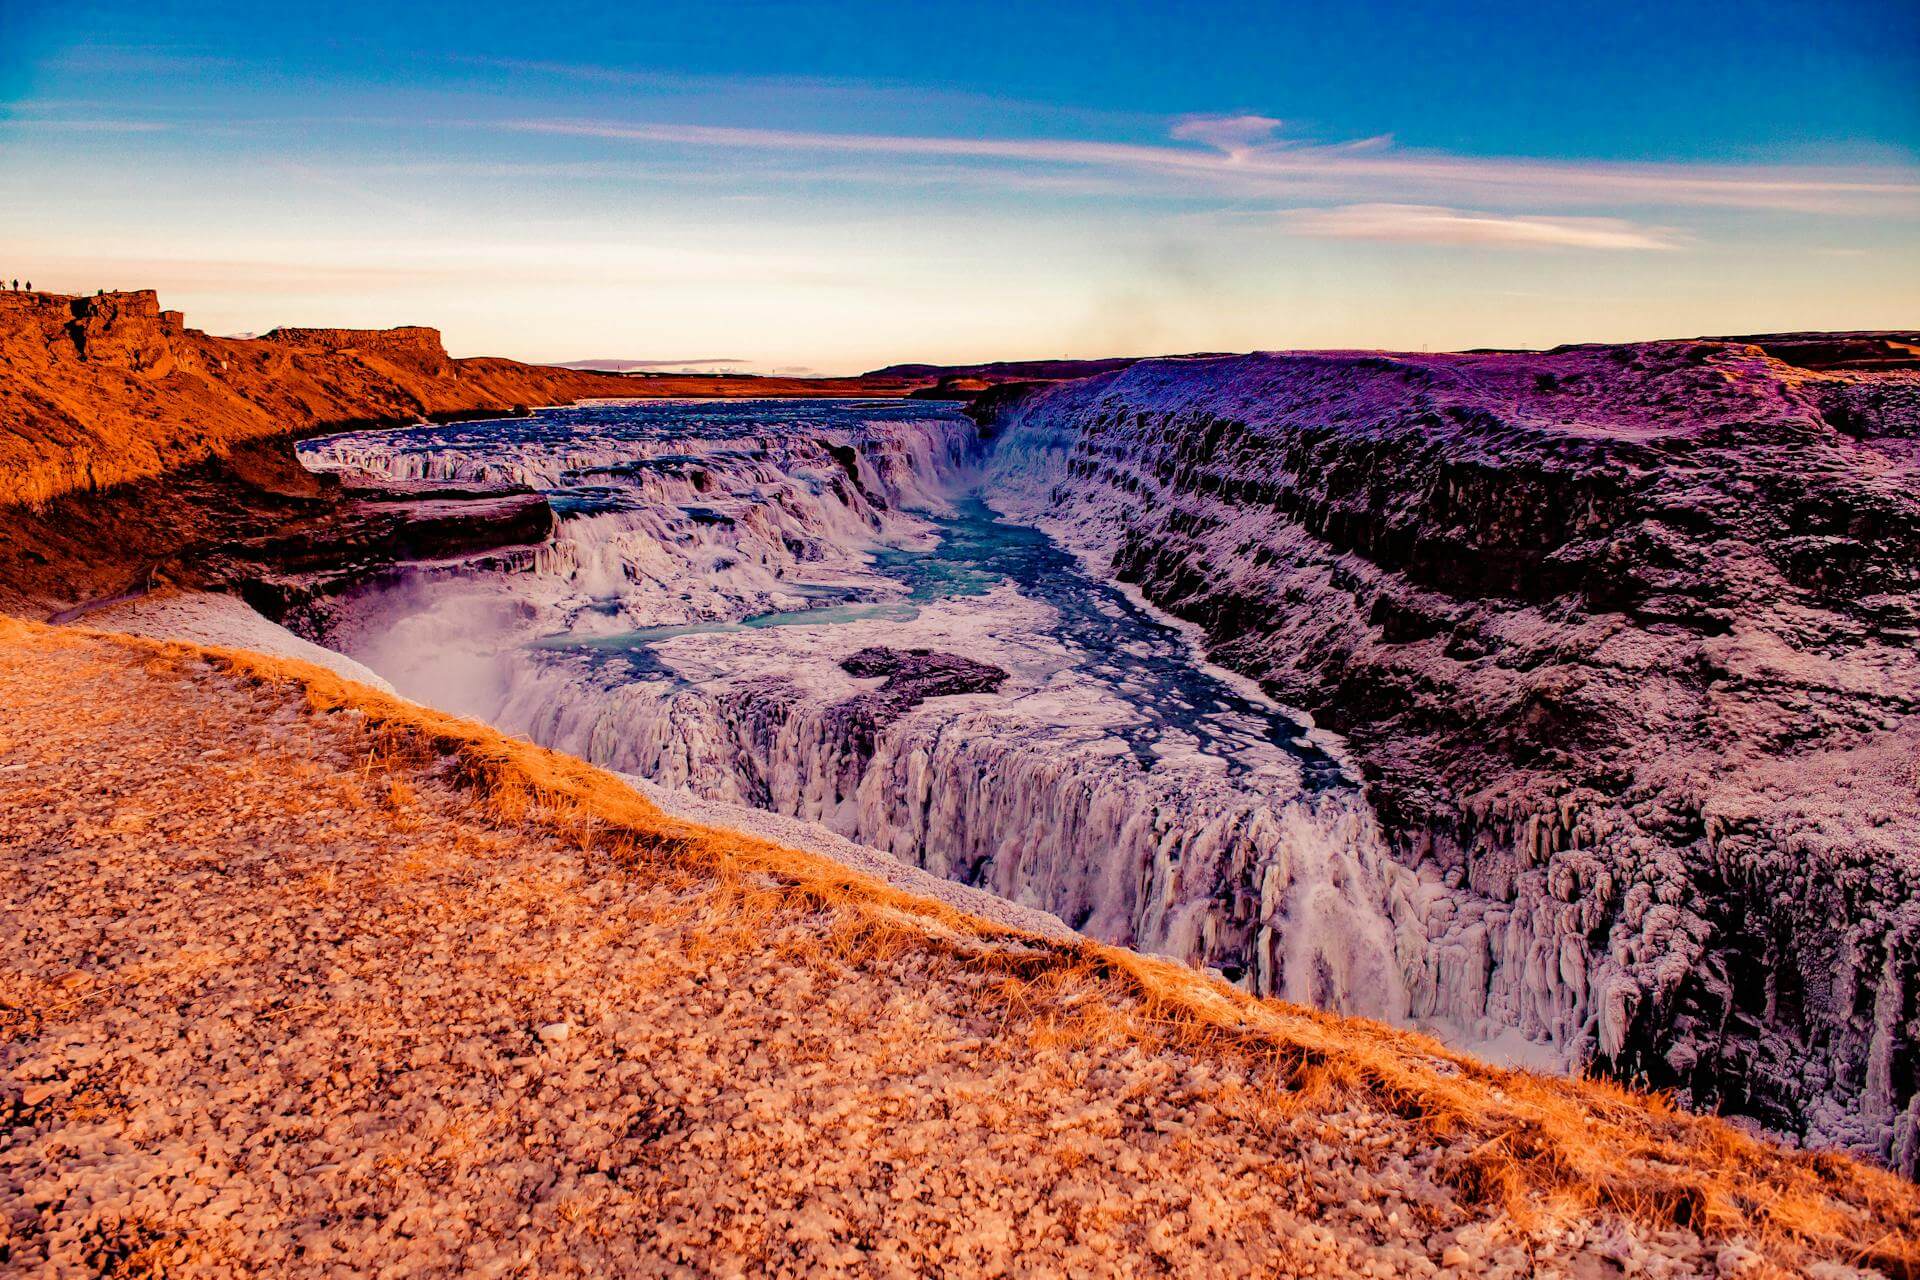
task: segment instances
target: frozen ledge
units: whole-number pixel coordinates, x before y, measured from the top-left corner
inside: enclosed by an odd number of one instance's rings
[[[245,601],[230,595],[197,591],[167,590],[121,600],[89,611],[74,620],[77,625],[157,639],[245,649],[274,656],[305,661],[390,694],[395,692],[393,686],[370,668],[349,657],[306,640],[253,610]]]

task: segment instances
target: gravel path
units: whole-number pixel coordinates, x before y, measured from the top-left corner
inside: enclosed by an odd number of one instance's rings
[[[844,908],[799,908],[743,883],[656,863],[627,865],[530,822],[490,818],[441,771],[384,761],[357,712],[317,715],[287,686],[251,684],[188,653],[0,623],[0,1270],[23,1275],[1414,1275],[1554,1276],[1784,1274],[1743,1247],[1542,1205],[1527,1230],[1454,1190],[1424,1129],[1359,1094],[1280,1088],[1253,1059],[1182,1048],[1128,1031],[1152,1010],[1096,1009],[948,945],[855,945]]]

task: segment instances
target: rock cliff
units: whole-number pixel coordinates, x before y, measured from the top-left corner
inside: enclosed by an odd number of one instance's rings
[[[512,410],[517,406],[628,392],[622,378],[489,359],[449,360],[435,330],[415,327],[387,331],[279,330],[263,339],[218,338],[184,326],[178,312],[163,312],[154,291],[137,291],[73,298],[49,294],[0,293],[0,483],[3,503],[44,504],[65,494],[135,481],[218,456],[249,440],[366,422]]]
[[[181,570],[180,558],[213,552],[230,562],[231,545],[281,537],[310,547],[342,537],[365,553],[402,509],[350,512],[343,531],[320,528],[340,513],[341,495],[306,474],[292,458],[291,440],[345,427],[512,414],[529,406],[603,397],[899,394],[901,383],[665,375],[636,378],[489,358],[449,358],[437,330],[416,325],[387,330],[281,328],[256,339],[219,338],[185,326],[180,311],[163,310],[153,290],[82,297],[0,291],[0,534],[0,609],[46,613],[134,587],[160,570]],[[515,523],[516,539],[540,519],[529,509]],[[481,525],[495,522],[500,510],[490,497]]]
[[[1468,355],[1298,354],[1149,362],[1100,377],[993,397],[976,410],[994,433],[997,500],[1035,518],[1207,634],[1212,655],[1349,738],[1398,854],[1393,908],[1418,1016],[1520,1033],[1580,1061],[1809,1138],[1842,1141],[1914,1170],[1920,1053],[1920,394],[1909,335],[1793,335],[1785,339],[1701,341]]]

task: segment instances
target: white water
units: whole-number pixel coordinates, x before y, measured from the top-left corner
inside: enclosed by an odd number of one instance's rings
[[[363,433],[309,444],[308,463],[404,479],[517,481],[548,490],[565,519],[559,536],[504,570],[430,570],[343,604],[328,639],[411,695],[606,765],[708,797],[805,819],[941,875],[1050,912],[1095,936],[1219,968],[1257,990],[1390,1019],[1407,1014],[1406,966],[1387,906],[1394,869],[1361,791],[1299,725],[1204,670],[1177,635],[1026,530],[995,525],[958,499],[979,481],[973,426],[953,411],[924,405],[773,402],[685,405],[650,402],[549,411],[520,422]],[[839,705],[881,683],[848,676],[839,660],[870,644],[957,654],[1007,671],[999,691],[929,698],[880,728],[868,752],[849,739]],[[731,623],[774,613],[776,625],[632,633],[677,624]]]

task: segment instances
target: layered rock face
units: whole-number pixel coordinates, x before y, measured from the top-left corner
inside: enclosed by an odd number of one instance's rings
[[[246,442],[333,426],[512,409],[586,396],[631,394],[631,384],[615,376],[484,359],[450,360],[433,329],[414,327],[386,331],[280,330],[262,340],[218,338],[184,326],[179,312],[162,311],[154,291],[137,291],[85,297],[14,293],[0,296],[0,502],[43,505],[65,494],[134,482],[224,455]]]
[[[1042,524],[1166,608],[1204,627],[1213,656],[1348,737],[1396,852],[1391,905],[1417,1018],[1510,1026],[1564,1056],[1811,1139],[1842,1142],[1914,1171],[1920,1048],[1920,376],[1901,367],[1912,340],[1852,334],[1836,355],[1805,339],[1779,345],[1792,364],[1749,342],[1684,342],[1480,355],[1303,354],[1164,361],[985,402],[995,503]]]

